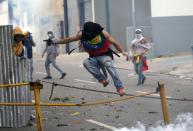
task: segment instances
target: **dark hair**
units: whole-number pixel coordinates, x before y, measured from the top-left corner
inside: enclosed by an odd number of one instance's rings
[[[82,38],[86,40],[90,40],[97,36],[97,35],[102,33],[103,29],[104,29],[100,24],[89,21],[90,22],[87,22],[83,25]]]
[[[48,31],[47,34],[53,34],[53,32],[52,31]]]

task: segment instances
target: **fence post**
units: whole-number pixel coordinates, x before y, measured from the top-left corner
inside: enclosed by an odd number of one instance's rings
[[[158,82],[160,96],[162,108],[163,116],[165,125],[169,124],[170,123],[170,119],[169,114],[168,104],[165,92],[164,84],[161,84],[161,86]]]
[[[34,92],[35,102],[36,116],[37,130],[38,131],[43,131],[42,122],[41,105],[40,107],[40,89],[44,88],[43,87],[43,85],[38,82],[30,82],[31,90],[35,91]]]

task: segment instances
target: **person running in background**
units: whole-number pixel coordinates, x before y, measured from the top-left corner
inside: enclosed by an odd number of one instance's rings
[[[67,43],[80,40],[82,45],[87,53],[89,54],[89,58],[85,59],[83,63],[84,66],[90,74],[101,83],[102,83],[104,87],[108,85],[110,83],[109,82],[105,76],[101,71],[102,67],[104,67],[108,71],[112,78],[114,82],[114,84],[119,95],[122,96],[125,94],[124,88],[122,83],[112,62],[113,56],[112,51],[109,46],[113,45],[119,52],[121,52],[123,56],[128,57],[124,50],[122,48],[120,44],[107,32],[102,29],[104,29],[100,24],[92,22],[87,22],[85,23],[84,24],[83,29],[80,33],[79,31],[75,36],[65,38],[56,42],[58,44],[67,44]]]
[[[52,31],[48,31],[48,35],[49,39],[48,40],[44,40],[46,43],[46,47],[42,54],[42,58],[43,58],[45,53],[47,53],[46,59],[45,62],[45,67],[47,75],[47,76],[43,78],[45,79],[52,79],[51,73],[50,70],[50,65],[51,63],[53,67],[61,73],[61,75],[60,79],[63,79],[66,75],[66,73],[62,71],[56,63],[56,58],[59,54],[58,49],[58,47],[55,42],[57,40],[53,39],[55,38],[53,33]]]
[[[138,76],[138,79],[137,86],[142,85],[143,85],[146,79],[145,75],[143,74],[143,70],[144,71],[148,70],[148,67],[146,59],[146,54],[149,50],[151,48],[150,44],[144,36],[143,38],[142,31],[141,29],[136,29],[135,32],[135,38],[132,40],[130,49],[129,58],[131,58],[134,65],[134,67],[135,71]]]
[[[36,44],[33,39],[32,35],[29,31],[25,31],[27,32],[24,32],[24,36],[23,43],[25,47],[26,51],[25,50],[24,55],[27,59],[27,62],[29,67],[28,70],[29,68],[30,77],[30,81],[34,80],[33,79],[33,69],[34,71],[33,64],[33,47],[37,46],[36,45]]]

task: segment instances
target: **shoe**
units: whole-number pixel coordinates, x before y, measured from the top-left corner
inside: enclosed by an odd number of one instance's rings
[[[59,78],[62,79],[67,75],[66,73],[62,73],[62,76]]]
[[[109,81],[107,80],[103,80],[99,82],[102,83],[105,88],[109,83]]]
[[[52,77],[51,76],[48,76],[44,77],[44,79],[52,79]]]
[[[125,96],[125,93],[124,88],[121,88],[117,89],[118,94],[122,97],[124,94]]]
[[[142,84],[143,83],[139,82],[135,85],[139,86],[142,85]]]
[[[144,84],[146,79],[146,78],[145,76],[142,80],[142,84]]]

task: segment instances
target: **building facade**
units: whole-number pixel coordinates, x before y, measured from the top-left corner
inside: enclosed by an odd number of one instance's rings
[[[144,35],[152,42],[152,49],[150,56],[154,57],[155,56],[177,54],[175,53],[189,51],[193,41],[191,36],[193,29],[191,25],[193,18],[193,0],[187,0],[182,1],[178,0],[130,0],[123,0],[119,1],[115,0],[44,0],[34,0],[33,4],[24,0],[0,0],[0,19],[4,19],[0,21],[0,25],[8,23],[20,25],[26,29],[32,31],[34,37],[38,44],[35,51],[40,53],[43,49],[45,45],[42,40],[47,38],[46,33],[49,30],[53,30],[57,38],[61,38],[65,36],[73,35],[82,28],[83,23],[87,21],[94,21],[99,23],[119,41],[125,50],[128,50],[130,43],[134,36],[134,31],[136,28],[140,28],[144,31]],[[61,52],[65,53],[75,47],[77,43],[61,46]],[[25,8],[22,6],[25,5]]]

